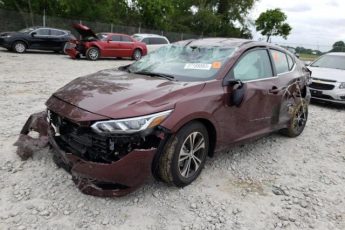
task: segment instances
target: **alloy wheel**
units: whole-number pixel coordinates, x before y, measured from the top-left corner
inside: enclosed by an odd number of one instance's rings
[[[92,49],[88,52],[90,53],[88,54],[91,60],[96,60],[98,58],[99,54],[98,50],[96,49]]]
[[[201,132],[193,132],[186,138],[181,148],[179,155],[178,161],[178,165],[179,171],[182,177],[187,178],[193,177],[197,172],[200,167],[203,158],[206,153],[205,139]]]
[[[295,116],[293,123],[294,121],[293,126],[296,131],[298,131],[304,127],[306,123],[307,119],[307,115],[305,107],[302,104],[299,109]]]
[[[15,51],[19,53],[23,53],[24,52],[26,48],[24,44],[20,42],[19,42],[15,44]]]
[[[134,59],[137,60],[141,59],[141,55],[142,57],[141,52],[140,50],[135,50],[134,55]]]

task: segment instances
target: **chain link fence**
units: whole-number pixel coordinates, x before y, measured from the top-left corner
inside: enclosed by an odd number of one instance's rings
[[[8,10],[0,9],[0,32],[7,31],[17,31],[27,27],[34,26],[44,26],[58,28],[67,30],[71,31],[74,35],[78,37],[78,34],[72,29],[72,24],[77,23],[81,23],[87,26],[92,29],[96,33],[103,32],[107,32],[122,33],[131,35],[137,33],[148,33],[157,34],[165,36],[172,42],[182,40],[198,38],[202,37],[201,35],[181,33],[172,32],[155,30],[137,27],[127,26],[118,25],[100,22],[81,20],[76,20],[56,17],[33,14],[22,12],[12,11]]]

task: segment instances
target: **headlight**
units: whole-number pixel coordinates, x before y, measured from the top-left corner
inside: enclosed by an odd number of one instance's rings
[[[342,82],[339,87],[341,89],[345,89],[345,82]]]
[[[169,110],[162,112],[153,114],[139,117],[125,119],[113,120],[103,121],[97,122],[90,127],[96,132],[99,133],[118,133],[122,134],[127,133],[125,134],[139,132],[146,129],[155,127],[162,123],[170,114],[173,110]]]

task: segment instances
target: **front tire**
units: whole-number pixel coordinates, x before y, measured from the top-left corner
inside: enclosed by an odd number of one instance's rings
[[[87,59],[94,61],[97,61],[95,60],[99,59],[100,53],[99,49],[96,47],[92,47],[90,48],[86,51],[86,55]]]
[[[209,138],[207,130],[203,124],[199,122],[192,122],[180,129],[175,135],[170,138],[163,149],[163,152],[159,160],[159,164],[158,173],[160,178],[165,182],[169,184],[172,184],[178,187],[183,187],[193,182],[200,174],[204,166],[209,148]]]
[[[12,47],[14,48],[12,48],[15,52],[20,53],[24,53],[26,51],[27,47],[25,43],[21,41],[18,41],[14,42],[14,43]]]
[[[288,127],[279,131],[284,135],[290,137],[296,137],[300,135],[303,131],[306,125],[308,117],[308,104],[306,100],[302,98],[300,102],[296,105],[293,111]]]

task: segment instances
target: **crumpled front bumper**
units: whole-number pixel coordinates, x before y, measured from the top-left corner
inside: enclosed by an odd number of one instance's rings
[[[133,191],[143,184],[152,174],[151,172],[152,162],[156,151],[155,147],[151,149],[135,150],[129,153],[118,161],[109,164],[87,161],[70,153],[63,151],[59,146],[54,137],[53,131],[46,120],[46,112],[41,112],[30,116],[22,130],[19,139],[15,144],[17,147],[17,154],[24,160],[31,157],[36,148],[47,146],[49,144],[54,148],[54,161],[61,167],[71,173],[74,182],[81,191],[86,194],[105,197],[118,196],[123,196]],[[28,135],[32,130],[39,133],[39,138],[33,138]]]
[[[76,59],[80,57],[81,54],[80,53],[76,48],[68,48],[64,51],[73,59]]]

